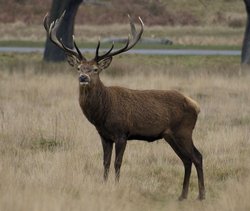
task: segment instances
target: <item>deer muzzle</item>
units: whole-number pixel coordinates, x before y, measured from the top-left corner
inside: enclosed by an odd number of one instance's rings
[[[90,77],[86,74],[81,74],[79,77],[79,81],[80,85],[88,85],[90,82]]]

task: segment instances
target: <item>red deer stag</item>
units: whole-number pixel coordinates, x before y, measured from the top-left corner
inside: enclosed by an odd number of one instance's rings
[[[179,199],[182,200],[187,198],[192,163],[194,163],[197,171],[199,192],[198,199],[205,199],[205,192],[202,162],[202,155],[193,144],[192,135],[200,109],[198,104],[193,100],[177,91],[171,90],[162,91],[156,90],[135,90],[119,87],[108,87],[103,84],[99,77],[100,73],[109,66],[112,60],[113,56],[123,53],[134,47],[141,37],[144,25],[141,19],[139,18],[141,28],[138,33],[133,22],[129,16],[132,38],[128,37],[125,46],[118,50],[113,50],[114,42],[108,51],[100,56],[99,52],[100,42],[99,40],[94,59],[88,60],[82,55],[73,38],[75,50],[65,46],[62,40],[57,38],[57,30],[63,18],[64,13],[60,18],[53,22],[49,26],[47,14],[44,19],[44,26],[51,41],[59,47],[66,53],[69,64],[77,69],[79,73],[79,102],[83,113],[86,117],[96,128],[101,138],[103,150],[104,180],[107,180],[110,166],[113,144],[115,144],[115,170],[116,180],[119,181],[121,164],[126,146],[128,140],[136,139],[151,142],[163,138],[167,141],[182,161],[185,170],[182,193]]]

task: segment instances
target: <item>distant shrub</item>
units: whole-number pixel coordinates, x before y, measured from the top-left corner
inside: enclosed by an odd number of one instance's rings
[[[237,18],[229,20],[228,25],[229,27],[236,28],[240,28],[245,26],[245,21],[244,20],[239,18]]]

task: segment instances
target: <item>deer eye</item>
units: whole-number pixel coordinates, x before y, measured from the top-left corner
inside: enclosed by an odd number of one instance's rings
[[[98,67],[94,67],[93,70],[96,74],[98,71]]]

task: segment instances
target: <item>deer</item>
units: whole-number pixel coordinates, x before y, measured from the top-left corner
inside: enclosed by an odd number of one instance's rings
[[[103,180],[107,181],[110,167],[113,145],[115,145],[115,159],[114,164],[116,181],[119,182],[121,165],[128,140],[140,140],[149,142],[153,142],[160,139],[164,139],[171,147],[183,163],[184,169],[184,177],[182,191],[179,200],[187,199],[192,165],[193,163],[197,172],[199,193],[197,198],[201,200],[205,199],[205,191],[203,169],[203,160],[202,155],[194,145],[192,137],[193,132],[200,110],[199,104],[191,98],[175,90],[134,90],[117,86],[105,86],[98,75],[111,64],[113,57],[122,53],[126,52],[135,46],[142,36],[144,29],[144,24],[140,17],[138,17],[140,26],[139,32],[132,18],[128,15],[131,30],[131,34],[122,48],[118,49],[114,49],[114,42],[109,50],[101,54],[99,53],[100,43],[99,39],[96,49],[94,58],[88,61],[78,48],[73,35],[72,39],[74,47],[69,49],[63,42],[63,40],[57,37],[57,31],[64,16],[65,12],[56,20],[49,24],[48,13],[44,16],[44,27],[50,40],[61,49],[65,52],[69,64],[79,72],[79,103],[82,111],[88,121],[94,125],[100,137],[103,150],[103,165],[104,169]]]

